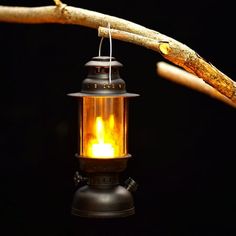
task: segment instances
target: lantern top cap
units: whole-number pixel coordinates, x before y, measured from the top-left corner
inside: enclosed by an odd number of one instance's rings
[[[80,92],[76,93],[69,94],[69,96],[80,97],[94,96],[105,97],[134,97],[139,96],[138,94],[128,93],[127,94],[125,81],[120,77],[119,72],[119,67],[124,66],[113,57],[105,56],[97,56],[92,58],[92,59],[84,65],[88,67],[89,71],[87,76],[82,82],[82,88]],[[111,71],[111,74],[107,73]],[[111,76],[109,81],[109,75]]]
[[[91,66],[92,67],[110,67],[108,66],[115,67],[123,67],[123,64],[119,62],[114,58],[116,57],[102,56],[95,56],[97,57],[92,57],[92,59],[84,65],[89,67]]]

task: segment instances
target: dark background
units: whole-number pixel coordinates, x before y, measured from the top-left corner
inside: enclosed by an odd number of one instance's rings
[[[66,94],[79,91],[81,82],[86,74],[85,63],[98,54],[98,46],[100,41],[95,30],[81,26],[52,24],[30,25],[0,23],[0,33],[1,133],[0,195],[1,219],[0,235],[9,236],[22,235],[47,236],[96,235],[100,236],[127,235],[159,235],[167,236],[184,235],[193,236],[212,235],[231,236],[236,235],[235,222],[235,163],[235,153],[236,113],[234,109],[209,97],[165,80],[156,74],[156,63],[164,59],[158,53],[135,45],[113,40],[113,56],[124,65],[120,73],[126,82],[129,92],[139,93],[141,97],[131,100],[129,115],[129,153],[133,156],[124,175],[130,176],[138,182],[139,188],[134,194],[136,214],[125,219],[107,220],[93,220],[70,216],[70,210],[74,189],[73,175],[79,166],[74,156],[77,151],[77,102]],[[233,1],[129,1],[82,1],[65,1],[69,5],[84,8],[120,17],[158,31],[186,44],[234,80],[235,72],[235,14]],[[1,5],[41,6],[53,4],[52,1],[5,1],[0,1]],[[104,40],[102,54],[108,54],[108,40]]]

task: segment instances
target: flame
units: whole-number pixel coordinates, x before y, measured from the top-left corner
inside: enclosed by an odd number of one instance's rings
[[[112,131],[114,127],[114,115],[110,115],[109,119],[104,121],[101,116],[96,117],[94,128],[95,133],[94,131],[95,138],[91,139],[89,145],[89,152],[91,157],[110,158],[115,156],[117,152],[117,145],[115,145],[114,139],[114,135],[112,135]]]

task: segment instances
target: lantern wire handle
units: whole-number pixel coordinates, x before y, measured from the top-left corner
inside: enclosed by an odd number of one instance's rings
[[[109,35],[109,53],[110,51],[109,60],[109,84],[111,84],[111,69],[112,53],[112,40],[110,27],[110,23],[108,23]],[[104,37],[102,37],[100,41],[99,48],[98,56],[100,57],[101,55],[101,50]]]
[[[98,56],[100,57],[101,55],[101,49],[104,37],[102,37],[100,41],[99,48]]]
[[[110,23],[108,23],[109,33],[109,41],[110,51],[110,55],[109,70],[109,82],[111,85],[111,67],[112,53],[112,40],[111,36]]]

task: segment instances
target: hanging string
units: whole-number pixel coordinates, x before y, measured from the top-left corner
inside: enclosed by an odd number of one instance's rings
[[[109,56],[109,84],[111,84],[111,69],[112,53],[112,40],[110,27],[110,23],[108,23],[109,37],[109,53],[110,51]],[[101,50],[104,37],[102,37],[100,41],[99,46],[98,56],[100,57],[101,55]]]
[[[110,56],[109,54],[110,58],[108,59],[110,59],[109,66],[109,82],[111,85],[111,67],[112,53],[112,40],[111,36],[110,23],[108,23],[109,34],[109,38],[110,52]]]
[[[104,37],[102,37],[100,41],[99,48],[98,56],[100,57],[101,55],[101,49]]]

